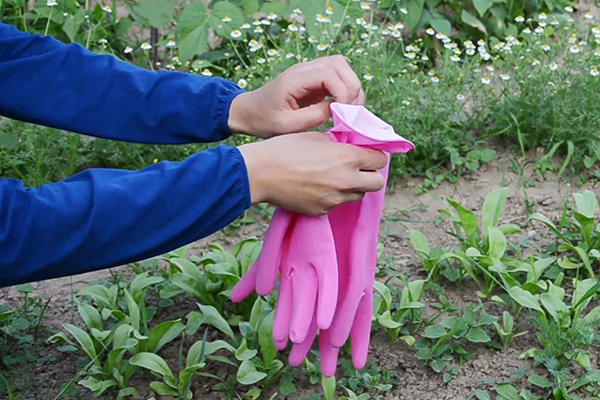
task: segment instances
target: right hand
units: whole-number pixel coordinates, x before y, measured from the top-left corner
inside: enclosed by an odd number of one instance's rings
[[[276,137],[264,141],[243,145],[239,147],[247,167],[250,185],[252,204],[267,202],[291,211],[314,216],[326,214],[340,204],[360,201],[366,193],[379,191],[385,184],[383,177],[378,171],[386,166],[387,158],[382,152],[334,142],[326,134],[317,132],[309,132]]]

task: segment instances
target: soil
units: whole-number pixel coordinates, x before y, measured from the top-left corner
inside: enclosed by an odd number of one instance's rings
[[[418,276],[418,262],[407,236],[407,227],[418,229],[425,234],[432,248],[446,244],[451,237],[445,232],[451,228],[444,223],[439,224],[438,210],[445,208],[444,200],[451,197],[469,209],[478,210],[488,192],[503,185],[510,189],[501,222],[524,226],[522,241],[532,241],[541,246],[552,242],[552,237],[524,224],[526,220],[526,197],[530,200],[534,210],[542,212],[552,219],[557,216],[568,194],[568,184],[554,179],[545,180],[528,169],[522,178],[509,170],[511,156],[499,152],[494,162],[482,167],[479,172],[461,178],[457,184],[445,183],[420,195],[414,194],[421,181],[417,179],[395,183],[388,193],[380,237],[385,246],[384,255],[400,269],[411,271],[412,279]],[[519,370],[532,368],[531,362],[519,360],[518,355],[534,346],[536,342],[532,334],[517,338],[506,352],[483,346],[469,348],[476,358],[462,365],[457,376],[446,384],[442,375],[425,370],[414,354],[415,350],[401,341],[391,343],[381,331],[373,331],[370,359],[377,366],[398,372],[398,382],[390,391],[379,394],[388,399],[468,399],[476,389],[493,390],[489,380],[500,382],[510,379],[520,388],[529,387],[525,378],[515,378],[514,374]],[[73,378],[80,369],[75,363],[77,356],[56,351],[53,345],[41,349],[36,363],[26,371],[19,371],[21,379],[12,378],[15,386],[29,387],[28,396],[35,399],[47,399],[50,391],[55,395],[57,387]],[[95,281],[105,279],[110,275],[108,270],[71,277],[38,282],[35,293],[52,299],[43,323],[58,330],[63,322],[75,322],[79,316],[71,311],[69,295]],[[193,251],[198,252],[206,248],[207,243],[216,241],[229,248],[242,237],[261,235],[269,221],[263,220],[257,223],[243,226],[228,236],[221,232],[193,244]],[[446,296],[460,307],[467,302],[477,302],[476,287],[467,285],[459,292],[455,286],[444,287]],[[214,381],[198,377],[195,382],[196,399],[222,399],[223,394],[210,391]],[[306,376],[301,376],[296,384],[298,392],[288,398],[293,399],[321,392],[320,385],[312,386],[308,385]],[[148,388],[149,376],[143,376],[131,382],[145,399],[152,396]],[[166,359],[177,360],[178,343],[160,352]],[[19,297],[12,288],[0,293],[0,300],[11,302]],[[91,392],[79,386],[77,399],[93,399]],[[219,369],[212,372],[224,377],[235,372],[219,365]],[[178,305],[181,311],[194,308],[194,303]],[[112,269],[113,273],[129,273],[127,267]],[[585,188],[596,189],[596,183],[590,183]],[[263,394],[262,398],[268,399],[270,395]],[[424,302],[434,301],[432,296]],[[276,399],[287,398],[279,394]],[[529,187],[523,188],[524,180]]]

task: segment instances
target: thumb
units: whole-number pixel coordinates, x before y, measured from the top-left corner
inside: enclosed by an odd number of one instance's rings
[[[334,100],[327,100],[302,108],[295,110],[289,112],[289,117],[286,126],[286,131],[291,132],[299,132],[308,130],[312,130],[327,122],[332,116],[330,109],[330,105]]]

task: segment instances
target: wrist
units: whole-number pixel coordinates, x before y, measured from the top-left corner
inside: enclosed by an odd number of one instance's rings
[[[245,92],[235,97],[232,102],[230,106],[229,114],[228,123],[229,130],[233,133],[240,134],[250,134],[248,127],[248,122],[250,118],[248,114],[248,98],[249,93]]]
[[[269,182],[266,176],[268,161],[265,157],[264,152],[261,153],[260,142],[241,145],[238,148],[245,163],[249,181],[251,200],[251,204],[254,205],[268,201],[269,198],[268,189]]]

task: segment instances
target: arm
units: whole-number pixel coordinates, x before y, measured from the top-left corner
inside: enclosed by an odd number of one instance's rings
[[[220,78],[208,78],[186,73],[162,71],[154,72],[120,61],[111,55],[99,55],[87,50],[78,44],[66,45],[52,38],[22,32],[11,26],[0,23],[0,114],[10,118],[103,138],[142,143],[169,144],[216,141],[224,139],[231,134],[228,125],[230,104],[236,96],[243,92],[237,85]]]
[[[219,147],[196,154],[181,163],[163,162],[137,172],[91,169],[61,182],[41,186],[37,189],[25,188],[20,181],[0,178],[0,283],[0,287],[99,270],[145,259],[162,254],[209,235],[230,223],[250,205],[250,191],[246,167],[239,149],[227,146]]]

